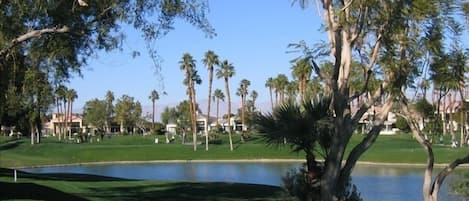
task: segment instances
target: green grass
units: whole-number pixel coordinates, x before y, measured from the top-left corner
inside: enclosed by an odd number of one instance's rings
[[[18,182],[13,182],[13,171],[9,169],[0,169],[0,200],[65,200],[69,201],[100,200],[128,201],[133,200],[150,200],[183,201],[190,200],[194,201],[217,200],[245,201],[250,200],[265,201],[286,200],[285,193],[280,187],[269,186],[265,185],[243,184],[214,182],[210,183],[172,182],[152,181],[130,180],[92,175],[76,174],[35,174],[18,171]]]
[[[92,162],[115,161],[183,160],[197,160],[265,159],[304,159],[302,154],[291,153],[289,147],[267,147],[258,136],[254,135],[246,143],[241,143],[237,134],[233,137],[235,150],[230,152],[227,136],[221,135],[222,145],[210,145],[209,151],[205,151],[205,145],[198,145],[198,151],[194,152],[192,145],[183,145],[179,141],[169,144],[154,144],[154,138],[158,137],[160,142],[164,142],[164,136],[115,136],[110,139],[106,138],[100,142],[78,144],[71,142],[60,142],[53,138],[45,138],[41,144],[31,145],[28,138],[18,139],[0,136],[0,167],[8,168],[30,166]],[[0,200],[85,200],[213,200],[286,200],[285,194],[281,188],[277,187],[258,185],[223,183],[198,183],[130,180],[89,175],[65,174],[34,174],[19,172],[19,181],[14,184],[12,177],[12,169],[0,169]],[[424,163],[426,158],[423,148],[409,135],[398,135],[394,136],[380,136],[370,149],[361,157],[361,161],[393,163]],[[448,146],[440,145],[434,145],[435,163],[447,163],[457,158],[467,154],[467,148],[452,149]],[[347,152],[364,137],[356,134],[351,140]],[[186,140],[191,143],[191,138]],[[203,137],[198,140],[203,141]]]
[[[205,151],[205,145],[198,145],[198,151],[194,152],[192,145],[183,145],[179,141],[169,144],[154,144],[154,138],[158,137],[160,142],[164,142],[164,136],[115,136],[109,139],[105,138],[100,142],[78,144],[71,142],[60,142],[53,138],[45,138],[41,144],[31,145],[26,137],[18,140],[0,136],[0,167],[16,167],[93,162],[120,161],[178,160],[221,160],[244,159],[304,159],[303,154],[292,153],[288,146],[268,147],[255,135],[251,136],[250,140],[244,143],[240,142],[239,135],[233,135],[235,151],[230,151],[227,136],[221,135],[222,145],[209,145],[209,151]],[[380,136],[370,149],[361,157],[360,161],[394,163],[424,163],[426,158],[423,148],[409,135],[398,135],[394,136]],[[436,163],[447,163],[456,158],[464,156],[467,152],[464,148],[453,149],[448,146],[434,145],[435,159]],[[360,141],[363,136],[356,135],[351,140],[348,150]],[[185,142],[192,142],[188,138]],[[204,141],[201,137],[198,141]]]

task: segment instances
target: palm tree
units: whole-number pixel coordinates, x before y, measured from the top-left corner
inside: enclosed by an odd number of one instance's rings
[[[73,117],[73,112],[72,114],[73,108],[73,103],[76,98],[78,98],[77,93],[74,89],[71,89],[66,91],[66,98],[68,102],[68,120],[70,124],[71,125],[68,125],[69,139],[71,139],[72,132],[71,129]]]
[[[279,93],[280,103],[281,105],[285,100],[285,92],[288,82],[289,82],[287,76],[284,74],[279,74],[274,80],[274,85],[275,87],[277,92]]]
[[[256,90],[252,90],[250,97],[251,97],[254,109],[255,108],[256,108],[255,104],[258,97],[258,92]]]
[[[272,112],[274,110],[274,106],[273,97],[272,91],[274,86],[274,79],[271,77],[269,77],[266,82],[265,85],[265,87],[269,88],[270,98]]]
[[[241,80],[240,85],[238,89],[237,95],[241,97],[241,116],[242,126],[243,136],[246,129],[245,125],[246,125],[245,119],[246,105],[246,98],[248,94],[248,86],[250,85],[250,81],[246,79],[242,79],[244,80]],[[242,141],[244,140],[243,138],[244,136],[241,137]]]
[[[215,101],[216,99],[217,107],[217,115],[216,120],[217,118],[216,122],[217,120],[216,124],[219,125],[219,104],[220,100],[223,101],[224,101],[225,96],[222,91],[223,90],[217,89],[214,91],[213,100]]]
[[[152,102],[152,129],[154,132],[155,122],[155,113],[156,99],[157,101],[159,99],[159,95],[157,91],[156,90],[152,90],[150,95],[149,98]]]
[[[209,72],[209,84],[208,95],[207,114],[206,122],[205,124],[206,150],[208,150],[208,134],[209,136],[208,130],[208,126],[210,117],[211,103],[211,96],[213,76],[214,65],[218,65],[219,63],[218,55],[217,55],[212,51],[210,50],[205,53],[205,56],[203,60],[203,63],[206,65]]]
[[[197,74],[197,72],[195,69],[195,61],[192,56],[188,53],[184,53],[182,60],[178,63],[180,64],[180,69],[185,72],[185,78],[183,82],[187,87],[187,92],[189,95],[189,100],[191,119],[191,129],[193,136],[193,143],[194,151],[198,150],[197,149],[196,126],[196,115],[195,88],[195,83],[199,83],[201,82],[200,78]]]
[[[285,91],[287,95],[287,99],[289,102],[293,102],[296,101],[297,93],[299,90],[299,86],[298,86],[300,83],[296,81],[290,81],[292,82],[288,82],[285,88]],[[301,100],[304,101],[304,99]]]
[[[106,119],[105,124],[106,128],[106,132],[109,133],[111,132],[111,119],[113,115],[113,104],[114,98],[115,100],[114,93],[111,91],[107,91],[105,96],[106,106]]]
[[[221,64],[219,69],[217,69],[216,75],[218,79],[219,79],[223,78],[225,82],[226,96],[227,94],[228,104],[228,110],[227,114],[228,118],[228,130],[230,146],[230,150],[233,151],[233,147],[231,134],[232,130],[231,125],[231,117],[230,119],[231,111],[231,101],[229,89],[229,78],[230,78],[235,75],[235,72],[233,64],[228,62],[227,60],[224,60]]]
[[[55,91],[55,95],[57,111],[57,117],[60,123],[58,125],[58,135],[59,141],[61,140],[63,133],[63,127],[62,123],[65,122],[65,117],[61,114],[65,112],[62,107],[62,100],[64,100],[65,94],[65,88],[63,85],[59,85],[56,89]]]
[[[257,125],[258,131],[268,144],[276,146],[282,145],[286,141],[290,146],[294,152],[304,152],[306,157],[306,163],[307,173],[305,177],[307,184],[311,185],[320,180],[323,173],[320,162],[316,161],[315,153],[321,153],[325,159],[327,157],[331,143],[330,137],[334,131],[332,123],[332,116],[330,110],[330,97],[322,97],[319,99],[314,99],[314,101],[304,101],[301,105],[295,102],[288,102],[276,108],[272,113],[264,114],[258,114],[255,119],[255,124]],[[319,193],[319,188],[316,187],[317,192],[310,192],[313,194],[307,196],[314,196],[315,193]],[[316,148],[319,144],[320,149]]]
[[[309,59],[302,59],[298,61],[292,67],[292,73],[293,77],[298,79],[298,88],[300,93],[301,99],[304,102],[305,98],[307,83],[312,73],[312,66],[308,60]]]

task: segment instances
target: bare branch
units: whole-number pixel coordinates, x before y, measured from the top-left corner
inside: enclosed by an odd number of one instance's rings
[[[12,40],[10,45],[4,49],[0,50],[0,58],[3,58],[6,54],[9,51],[18,45],[28,40],[33,38],[37,38],[43,35],[47,34],[62,33],[66,33],[70,31],[69,27],[67,26],[63,26],[59,28],[55,27],[56,28],[48,28],[37,30],[33,30],[18,37]]]

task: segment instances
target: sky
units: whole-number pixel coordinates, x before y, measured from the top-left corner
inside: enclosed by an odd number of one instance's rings
[[[178,64],[184,53],[190,53],[197,62],[196,67],[202,79],[202,84],[196,87],[196,96],[200,107],[205,114],[208,95],[208,72],[202,61],[205,52],[211,50],[215,52],[221,60],[227,60],[233,64],[236,72],[234,77],[230,79],[230,91],[233,104],[232,111],[236,112],[240,105],[240,98],[235,94],[241,80],[246,79],[250,81],[249,91],[255,90],[260,94],[255,106],[262,111],[268,111],[270,107],[270,99],[269,92],[265,85],[266,80],[270,77],[275,77],[282,72],[291,79],[291,60],[300,55],[288,52],[287,44],[296,43],[303,40],[309,45],[328,40],[324,32],[320,30],[322,21],[314,5],[304,10],[297,5],[292,5],[290,0],[209,0],[209,10],[207,18],[215,29],[217,36],[213,38],[207,38],[203,32],[182,20],[177,20],[172,31],[155,43],[158,53],[162,60],[160,70],[156,69],[153,62],[147,53],[146,44],[140,33],[129,27],[123,27],[126,37],[122,45],[122,51],[116,50],[109,53],[101,52],[89,60],[89,64],[82,69],[82,77],[78,76],[73,77],[67,87],[77,90],[78,97],[74,104],[74,112],[81,113],[84,103],[95,98],[103,99],[108,90],[113,91],[116,99],[124,95],[129,95],[139,101],[143,107],[143,115],[151,112],[152,104],[148,97],[154,88],[159,92],[160,98],[157,102],[156,116],[158,120],[163,109],[168,106],[172,107],[188,98],[185,87],[182,83],[184,75]],[[214,79],[213,90],[218,88],[225,92],[223,80]],[[462,39],[465,45],[469,44],[469,39],[466,32]],[[136,58],[132,57],[133,51],[138,51],[142,54]],[[216,105],[212,103],[211,115],[215,115]],[[222,113],[226,108],[226,102],[221,104]]]
[[[230,90],[235,112],[240,99],[235,93],[241,80],[246,79],[250,80],[249,91],[256,90],[259,94],[256,106],[262,110],[268,108],[270,99],[269,92],[265,85],[267,79],[282,73],[291,78],[291,60],[300,55],[288,52],[288,44],[305,40],[309,45],[326,39],[324,33],[319,30],[321,25],[320,17],[313,7],[303,10],[297,5],[292,5],[290,0],[222,0],[209,0],[209,7],[208,20],[215,29],[217,36],[211,39],[206,37],[204,33],[182,20],[176,21],[175,28],[155,44],[162,60],[160,72],[158,71],[147,53],[145,42],[137,31],[123,27],[127,35],[122,47],[123,51],[100,52],[90,60],[88,65],[82,69],[82,77],[78,76],[73,77],[67,87],[77,90],[78,96],[74,104],[75,112],[81,112],[85,102],[95,98],[103,99],[108,90],[112,91],[117,99],[125,94],[133,97],[141,103],[144,109],[144,113],[151,112],[151,102],[148,97],[154,88],[160,93],[160,98],[157,102],[157,118],[162,109],[167,106],[174,106],[187,98],[185,87],[182,83],[185,74],[180,70],[178,63],[184,53],[190,53],[197,62],[196,67],[202,79],[202,84],[197,86],[196,91],[198,100],[205,114],[206,109],[205,105],[208,97],[208,72],[202,62],[204,53],[208,50],[213,50],[221,60],[227,60],[233,63],[236,72],[234,77],[230,79]],[[224,81],[214,78],[213,89],[219,88],[224,91]],[[132,51],[142,52],[140,56],[133,58]],[[168,95],[161,95],[164,90]]]

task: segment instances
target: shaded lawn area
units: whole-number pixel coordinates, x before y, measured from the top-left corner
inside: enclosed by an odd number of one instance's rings
[[[72,201],[95,200],[112,200],[116,201],[121,200],[125,201],[138,200],[155,200],[184,201],[188,200],[199,201],[220,200],[245,201],[249,200],[264,201],[272,201],[289,200],[284,191],[279,187],[263,185],[213,182],[211,183],[147,181],[137,180],[131,180],[116,178],[82,174],[34,174],[18,171],[18,183],[13,183],[13,170],[9,169],[0,169],[0,200],[63,200]]]

